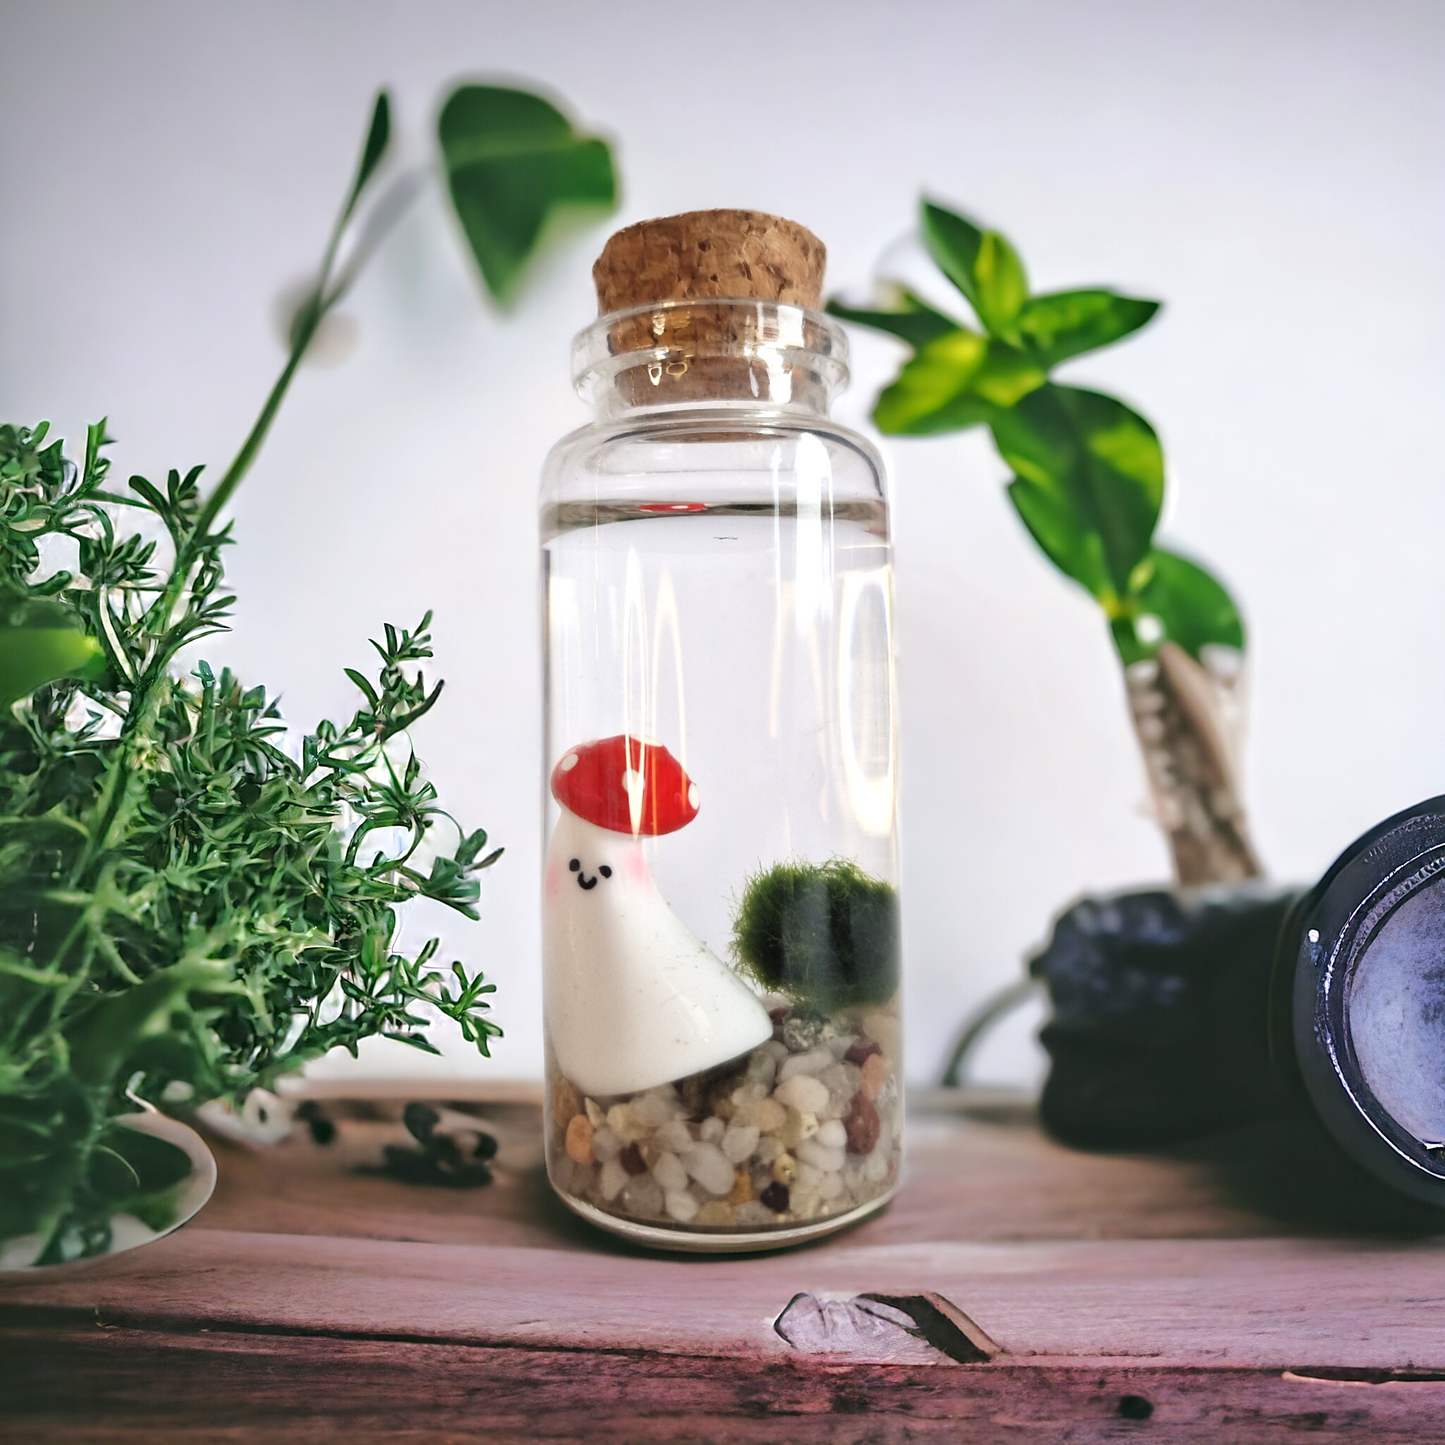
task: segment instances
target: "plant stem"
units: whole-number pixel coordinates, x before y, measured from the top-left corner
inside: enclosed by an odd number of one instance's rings
[[[1125,673],[1134,725],[1142,750],[1158,820],[1168,840],[1180,886],[1234,883],[1261,877],[1263,872],[1249,835],[1242,801],[1230,723],[1225,711],[1226,687],[1175,643],[1164,642],[1151,659],[1127,666]]]

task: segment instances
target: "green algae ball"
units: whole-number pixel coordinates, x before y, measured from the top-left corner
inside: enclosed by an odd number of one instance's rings
[[[733,954],[741,970],[767,989],[785,994],[801,1004],[827,1010],[885,1003],[897,990],[900,968],[899,906],[897,892],[891,885],[864,872],[852,861],[836,857],[823,864],[785,862],[762,871],[748,880],[734,920]]]

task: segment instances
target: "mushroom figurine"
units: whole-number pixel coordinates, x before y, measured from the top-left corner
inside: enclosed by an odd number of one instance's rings
[[[588,1096],[625,1095],[677,1080],[746,1053],[771,1037],[773,1024],[762,1004],[738,975],[686,927],[660,894],[643,852],[642,837],[668,834],[690,823],[698,812],[697,788],[665,746],[623,734],[570,748],[552,772],[551,789],[562,810],[549,844],[544,881],[544,987],[549,1036],[559,1070]]]

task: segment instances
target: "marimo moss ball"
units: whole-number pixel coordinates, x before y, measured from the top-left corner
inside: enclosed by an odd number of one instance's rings
[[[824,864],[787,862],[762,871],[748,881],[735,919],[733,951],[740,968],[767,989],[787,994],[799,1003],[826,1009],[882,1004],[892,997],[898,985],[900,965],[898,895],[892,886],[865,873],[853,862],[837,857]]]

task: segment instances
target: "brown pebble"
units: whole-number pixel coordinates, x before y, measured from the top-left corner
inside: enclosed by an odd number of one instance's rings
[[[876,1100],[884,1084],[887,1074],[887,1066],[881,1053],[873,1053],[866,1058],[861,1069],[861,1093],[870,1101]]]
[[[593,1129],[591,1123],[585,1114],[578,1113],[569,1121],[566,1131],[566,1151],[570,1158],[580,1165],[588,1166],[594,1163],[593,1148]]]
[[[554,1080],[552,1092],[552,1116],[558,1127],[565,1129],[573,1117],[583,1112],[583,1098],[579,1090],[565,1077],[557,1075]]]
[[[777,1181],[771,1183],[764,1189],[759,1197],[761,1203],[767,1208],[777,1213],[784,1213],[789,1209],[790,1194],[787,1186]]]
[[[733,1208],[729,1203],[719,1200],[704,1202],[696,1215],[696,1223],[703,1226],[724,1227],[734,1224]]]
[[[739,1169],[735,1173],[734,1182],[731,1190],[727,1197],[727,1202],[734,1206],[749,1202],[754,1198],[754,1192],[752,1179],[748,1171]]]
[[[619,1161],[626,1172],[632,1176],[639,1176],[647,1173],[649,1167],[644,1159],[638,1144],[634,1142],[626,1146],[619,1155]]]
[[[877,1108],[861,1091],[853,1096],[849,1111],[843,1122],[847,1136],[847,1152],[857,1155],[869,1155],[878,1142],[881,1124]]]
[[[848,1062],[861,1066],[868,1058],[881,1055],[881,1046],[866,1035],[860,1035],[845,1053],[844,1059]]]

